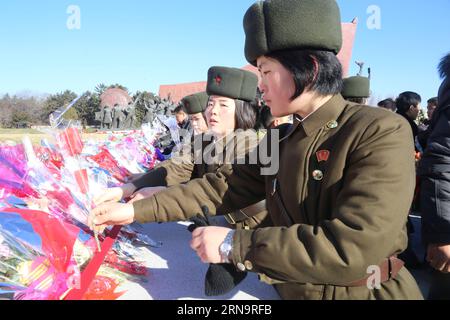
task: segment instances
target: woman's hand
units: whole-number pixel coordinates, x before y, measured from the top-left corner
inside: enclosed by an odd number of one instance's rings
[[[215,264],[224,263],[221,256],[219,248],[224,241],[227,235],[231,230],[231,229],[220,227],[199,227],[193,231],[192,235],[192,239],[190,244],[192,249],[195,251],[203,263],[210,263]]]
[[[444,245],[432,244],[428,246],[427,255],[427,260],[433,268],[441,272],[446,273],[450,273],[450,245]]]
[[[132,195],[128,203],[132,204],[133,203],[142,199],[147,198],[161,191],[166,189],[166,187],[148,187],[150,188],[145,188],[140,190]]]
[[[104,203],[111,202],[118,202],[124,199],[129,197],[133,194],[136,189],[133,184],[129,183],[120,187],[112,188],[106,190],[105,192],[98,196],[93,199],[94,204],[98,206]]]
[[[111,202],[103,204],[92,210],[88,219],[88,224],[91,229],[100,233],[102,233],[107,226],[114,225],[127,225],[133,223],[135,215],[134,212],[134,208],[132,204],[124,204]]]

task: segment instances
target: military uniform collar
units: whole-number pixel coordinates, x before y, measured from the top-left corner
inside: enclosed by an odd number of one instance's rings
[[[302,127],[304,131],[307,136],[311,136],[314,132],[321,128],[326,127],[329,129],[335,129],[338,125],[337,120],[343,111],[347,103],[340,94],[337,94],[317,110],[313,113],[306,117],[307,118],[302,119],[297,115],[294,116],[294,132],[298,127]]]

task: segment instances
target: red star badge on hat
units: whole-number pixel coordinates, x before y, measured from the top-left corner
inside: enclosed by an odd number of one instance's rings
[[[221,84],[222,80],[223,79],[219,76],[217,76],[215,77],[215,81],[219,86]]]

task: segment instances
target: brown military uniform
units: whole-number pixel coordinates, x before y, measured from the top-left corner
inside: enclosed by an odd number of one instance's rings
[[[175,187],[135,204],[136,219],[141,222],[160,221],[170,221],[187,218],[199,211],[201,205],[207,205],[212,213],[221,214],[266,198],[268,208],[274,227],[258,229],[253,231],[237,230],[234,237],[233,262],[238,269],[260,273],[262,281],[274,284],[283,299],[423,299],[418,286],[406,268],[402,268],[388,280],[381,283],[381,289],[370,289],[364,285],[354,283],[368,276],[368,267],[381,265],[387,258],[402,252],[407,244],[406,223],[415,183],[415,175],[411,131],[404,119],[384,110],[357,105],[344,101],[341,95],[337,95],[302,122],[297,118],[292,129],[280,144],[280,167],[277,176],[260,176],[261,165],[237,165],[193,181],[184,186]],[[286,210],[285,215],[276,199],[278,195]]]
[[[192,140],[204,138],[200,142],[202,146],[199,150],[194,150],[198,142],[192,141],[191,148],[191,154],[185,154],[173,159],[163,162],[147,174],[132,182],[137,189],[148,187],[164,186],[169,187],[185,183],[196,178],[200,178],[209,173],[216,173],[223,166],[232,166],[229,164],[222,164],[231,162],[233,158],[244,157],[247,152],[256,147],[259,141],[264,135],[258,132],[258,135],[248,136],[248,144],[238,142],[238,140],[244,141],[244,137],[235,134],[226,138],[225,140],[217,142],[217,149],[220,153],[216,155],[217,157],[213,163],[206,163],[202,158],[202,153],[205,149],[214,145],[213,136],[209,135],[201,135],[197,136]],[[240,210],[230,211],[225,217],[227,222],[236,229],[243,229],[247,230],[271,225],[271,221],[266,208],[265,199]],[[227,148],[234,148],[234,153],[227,153]],[[226,146],[220,145],[222,143],[228,144]]]

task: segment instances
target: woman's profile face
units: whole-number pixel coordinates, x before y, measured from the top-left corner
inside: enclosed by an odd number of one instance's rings
[[[195,134],[200,134],[206,132],[208,129],[208,127],[204,117],[202,113],[198,113],[190,116],[191,123]]]
[[[234,100],[226,97],[218,96],[210,96],[205,114],[207,121],[208,126],[211,131],[216,135],[222,137],[235,130],[235,113],[236,105]]]
[[[266,103],[270,108],[271,112],[274,117],[282,117],[294,113],[291,106],[292,101],[291,98],[295,92],[295,85],[292,74],[280,63],[274,59],[263,56],[257,59],[257,64],[261,77],[259,85],[260,90],[264,93],[264,99]]]
[[[180,125],[186,120],[187,116],[187,115],[184,111],[180,111],[175,115],[177,123]]]

